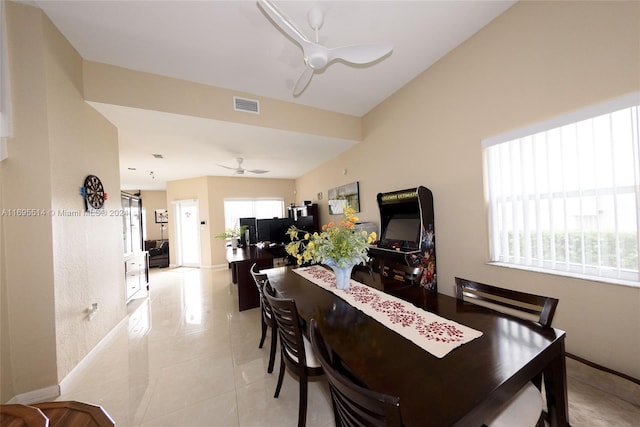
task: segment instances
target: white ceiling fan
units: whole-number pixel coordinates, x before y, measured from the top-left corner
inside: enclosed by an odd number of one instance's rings
[[[314,73],[327,67],[332,61],[341,60],[348,63],[362,65],[374,62],[388,55],[393,49],[393,45],[389,43],[366,44],[352,45],[334,48],[328,48],[318,44],[318,30],[322,26],[324,17],[322,10],[316,6],[309,11],[308,17],[310,26],[315,30],[315,42],[308,39],[274,4],[267,0],[258,0],[258,4],[272,20],[279,27],[297,43],[302,47],[305,65],[305,69],[294,86],[293,96],[298,96],[305,90],[312,78]]]
[[[235,167],[231,167],[219,164],[217,165],[219,166],[228,169],[234,170],[236,175],[242,175],[246,172],[248,172],[256,174],[263,174],[269,172],[268,170],[256,169],[246,169],[242,167],[243,159],[242,157],[237,157],[236,160],[239,166]]]

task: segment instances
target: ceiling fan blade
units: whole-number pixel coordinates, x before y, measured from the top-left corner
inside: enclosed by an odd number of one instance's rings
[[[238,167],[231,167],[220,164],[216,164],[219,166],[227,169],[234,170],[238,169]]]
[[[375,61],[389,54],[393,49],[393,45],[389,43],[380,43],[378,44],[366,44],[345,46],[331,49],[329,49],[329,60],[336,60],[340,59],[353,64],[367,64]]]
[[[252,173],[259,174],[263,174],[269,172],[268,170],[254,169],[250,170],[248,169],[245,171]]]
[[[312,78],[314,73],[313,69],[307,66],[303,72],[298,79],[294,87],[293,95],[298,96],[304,91],[310,82]]]
[[[288,17],[277,8],[274,4],[267,0],[258,0],[258,4],[273,21],[281,29],[303,47],[311,42],[291,21]]]

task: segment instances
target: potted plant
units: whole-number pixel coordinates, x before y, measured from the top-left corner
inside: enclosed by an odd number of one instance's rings
[[[220,239],[231,240],[231,245],[234,249],[237,248],[240,237],[245,233],[248,227],[244,225],[242,226],[237,226],[232,229],[226,229],[224,232],[217,235],[215,237]]]
[[[337,224],[332,221],[322,227],[322,232],[310,234],[298,229],[294,225],[287,231],[292,241],[286,247],[287,253],[295,257],[299,265],[311,262],[324,264],[330,267],[336,275],[336,284],[339,289],[349,290],[349,280],[352,269],[357,264],[366,262],[368,255],[368,247],[377,237],[375,232],[369,234],[366,230],[358,231],[354,226],[359,219],[355,215],[354,209],[349,206],[344,210],[344,219]],[[299,238],[299,233],[305,233],[302,239]]]

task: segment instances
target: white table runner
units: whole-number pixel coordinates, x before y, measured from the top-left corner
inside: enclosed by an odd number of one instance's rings
[[[317,265],[293,269],[298,274],[321,287],[332,292],[353,306],[414,343],[436,357],[441,358],[454,349],[481,336],[482,332],[470,328],[421,309],[408,302],[353,280],[349,291],[337,290],[335,283],[335,276],[333,272],[321,266]]]

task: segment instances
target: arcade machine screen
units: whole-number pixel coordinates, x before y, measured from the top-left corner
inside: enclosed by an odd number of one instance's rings
[[[420,242],[421,222],[420,218],[413,215],[408,215],[396,214],[391,217],[388,222],[381,240],[385,247],[398,247],[402,249],[414,250],[419,248]]]

